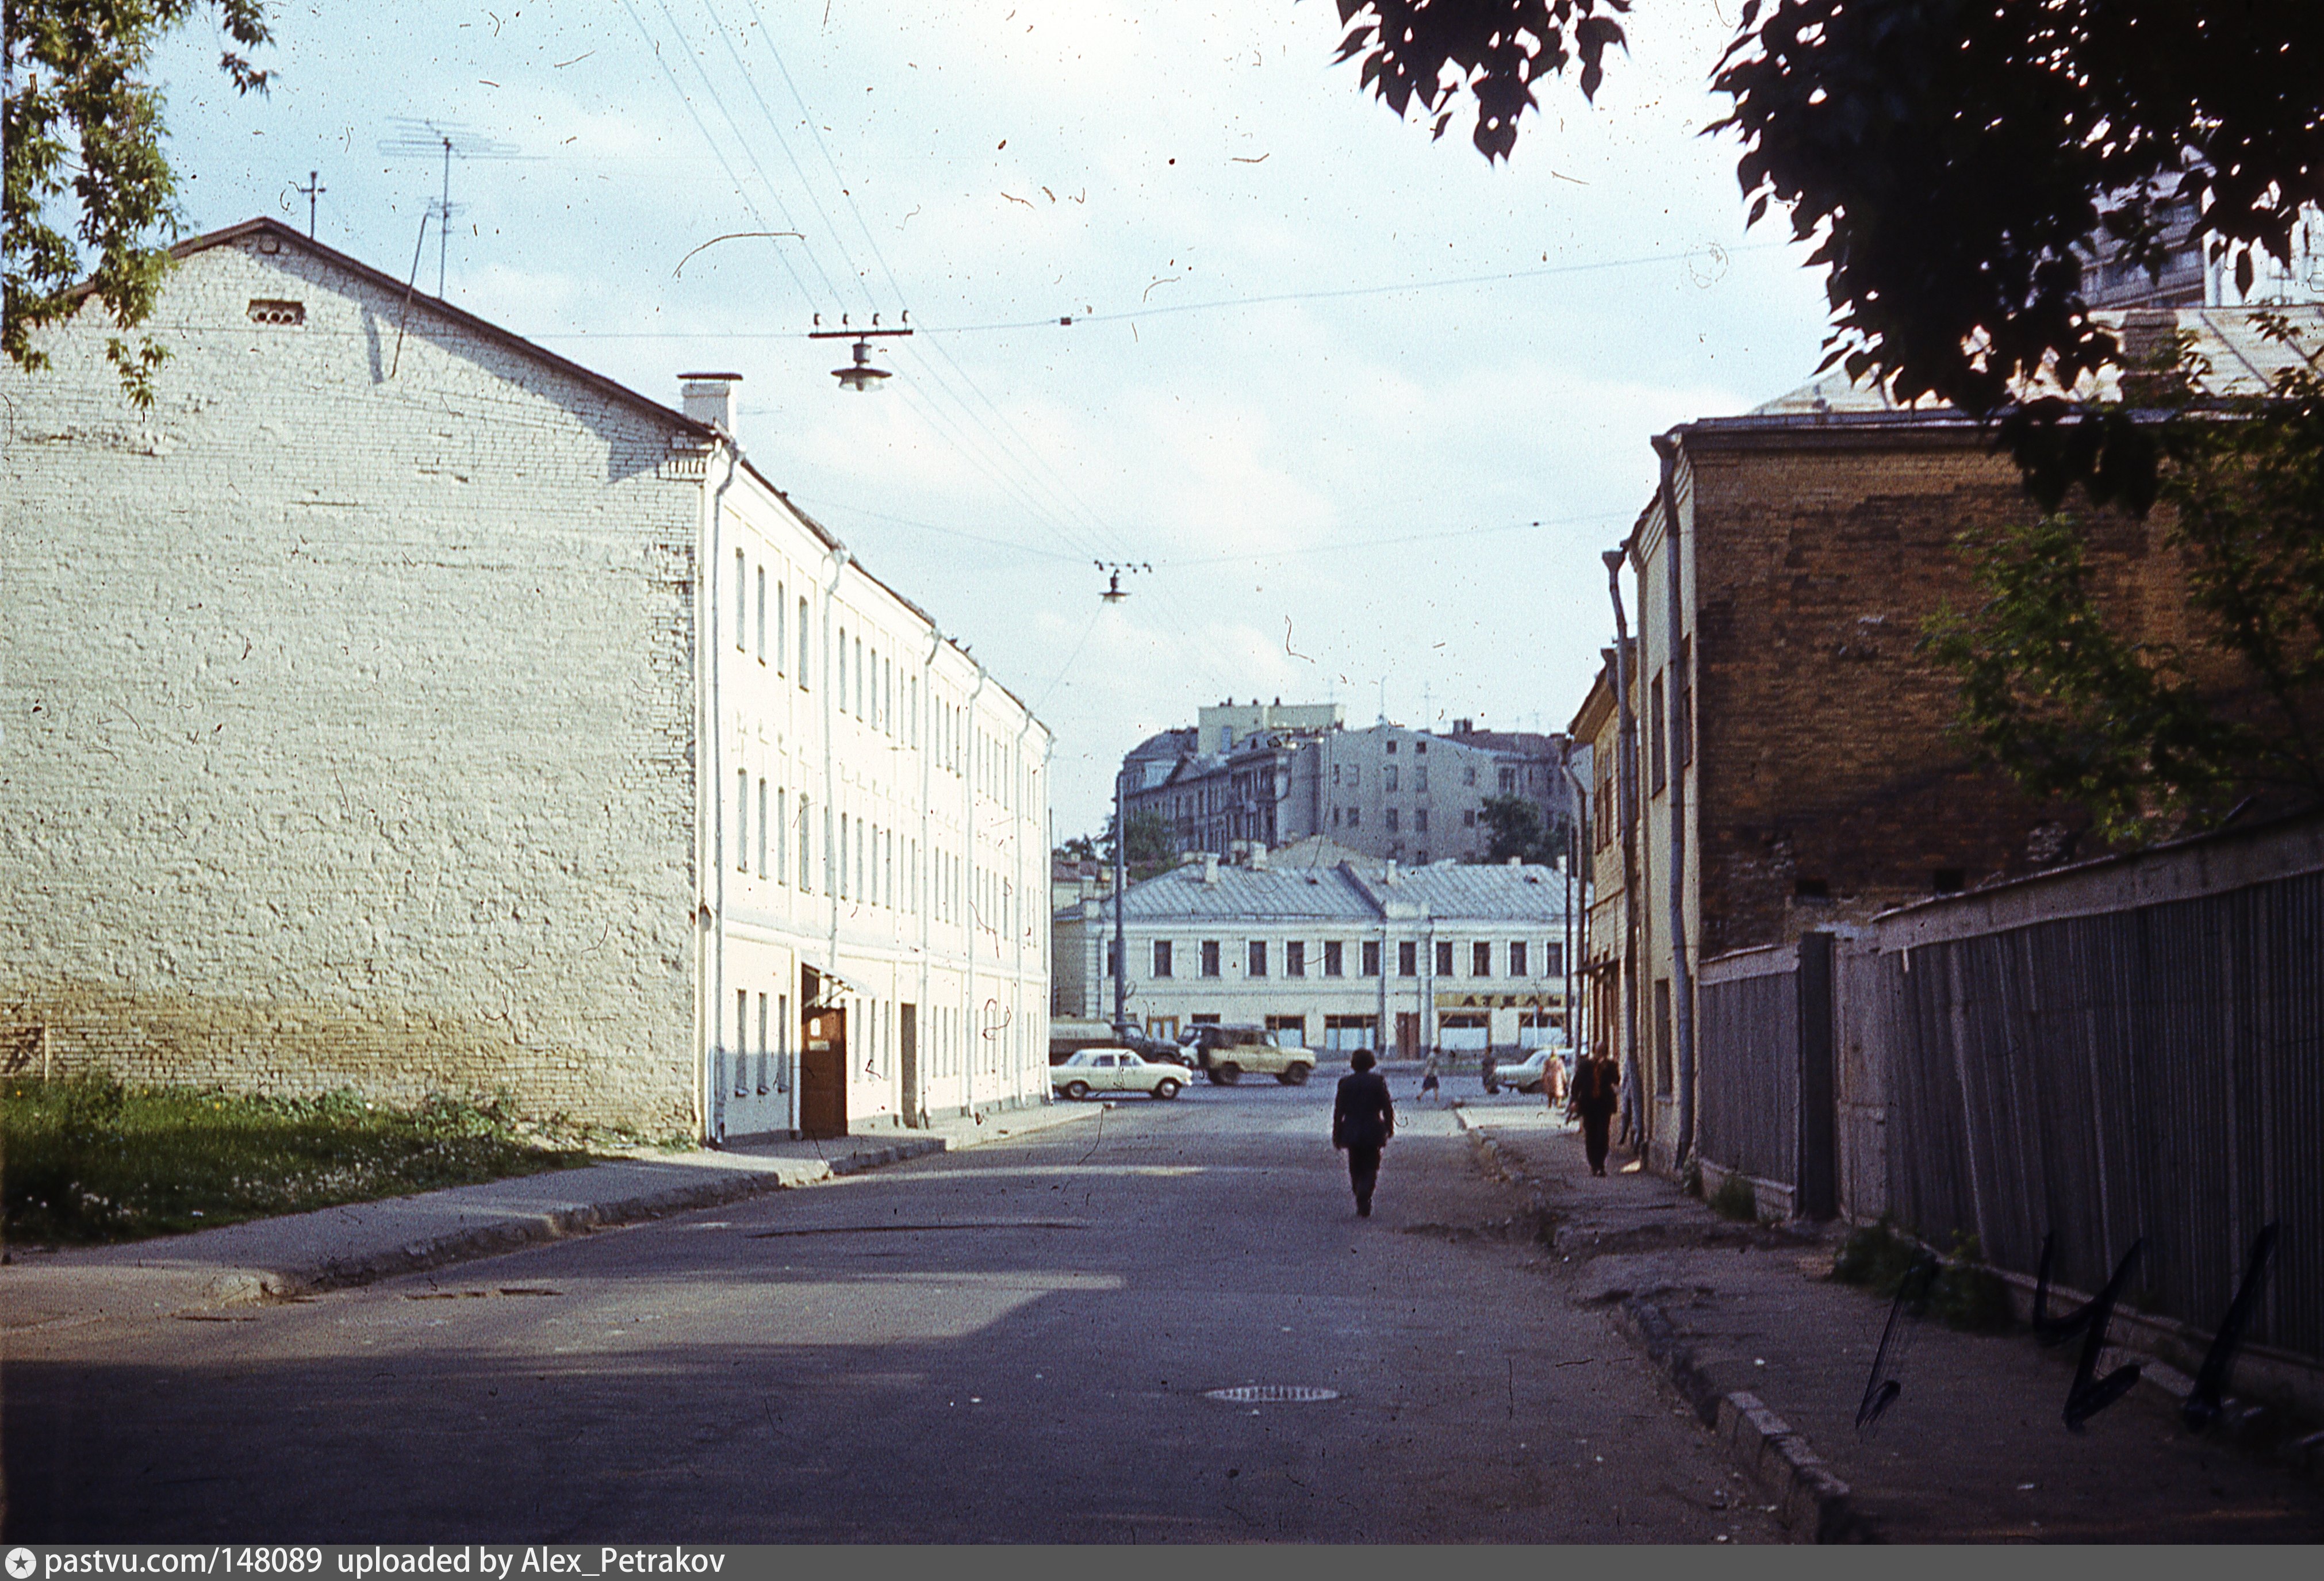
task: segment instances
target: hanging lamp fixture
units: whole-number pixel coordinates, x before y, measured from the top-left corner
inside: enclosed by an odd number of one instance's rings
[[[878,314],[873,315],[872,328],[852,327],[847,315],[842,315],[842,327],[835,330],[822,328],[820,314],[814,316],[815,327],[810,333],[809,339],[853,339],[853,363],[830,371],[843,389],[862,392],[878,389],[880,382],[892,376],[891,371],[872,365],[871,341],[875,338],[908,336],[914,333],[911,327],[880,328]],[[908,311],[903,315],[908,326]]]

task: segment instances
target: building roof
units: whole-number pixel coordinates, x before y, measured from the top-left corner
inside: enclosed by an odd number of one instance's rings
[[[1128,888],[1122,900],[1125,920],[1148,924],[1185,921],[1221,924],[1299,921],[1369,923],[1388,918],[1537,925],[1564,920],[1565,878],[1551,868],[1531,865],[1464,865],[1447,861],[1416,869],[1362,857],[1318,839],[1270,854],[1263,867],[1193,862]]]
[[[182,241],[170,250],[179,261],[261,235],[300,249],[381,290],[400,297],[475,336],[552,370],[707,446],[715,439],[715,430],[671,408],[438,297],[423,293],[355,258],[320,243],[272,217],[263,216]],[[742,469],[775,497],[827,548],[844,547],[841,540],[758,470],[738,446],[736,453]],[[935,631],[939,630],[932,616],[850,555],[847,565],[895,600]],[[984,671],[992,687],[1009,698],[1047,735],[1048,731],[1026,703],[996,677]],[[981,671],[983,666],[949,637],[945,641]],[[94,282],[83,282],[74,292],[84,299],[94,290]]]

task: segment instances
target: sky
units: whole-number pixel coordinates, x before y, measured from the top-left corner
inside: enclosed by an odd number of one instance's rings
[[[1822,354],[1823,282],[1775,220],[1746,231],[1731,136],[1702,134],[1724,104],[1707,86],[1737,12],[1710,0],[1642,0],[1594,106],[1570,79],[1546,85],[1508,162],[1488,164],[1458,119],[1440,142],[1362,92],[1331,0],[1111,7],[1081,0],[603,0],[591,5],[278,7],[269,95],[238,97],[216,68],[223,40],[205,23],[172,37],[155,59],[189,234],[266,214],[305,226],[312,170],[318,240],[434,290],[467,309],[674,407],[682,371],[740,372],[737,436],[753,463],[973,654],[1051,729],[1055,838],[1099,830],[1122,751],[1226,698],[1342,703],[1349,723],[1561,730],[1576,712],[1612,629],[1600,551],[1619,543],[1655,485],[1650,436],[1680,422],[1746,410],[1805,382]],[[916,334],[874,344],[892,379],[862,395],[837,386],[848,344],[806,336],[873,316]],[[421,227],[445,179],[428,123],[454,135],[453,225]],[[1106,604],[1103,566],[1125,566],[1126,601]]]

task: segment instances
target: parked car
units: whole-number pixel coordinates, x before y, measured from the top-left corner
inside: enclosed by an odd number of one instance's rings
[[[1100,1047],[1081,1050],[1051,1070],[1053,1091],[1076,1100],[1102,1093],[1140,1091],[1158,1099],[1176,1098],[1189,1077],[1185,1067],[1171,1062],[1149,1061],[1130,1048]]]
[[[1491,1071],[1487,1091],[1496,1091],[1504,1085],[1522,1093],[1536,1093],[1542,1091],[1544,1080],[1553,1062],[1559,1064],[1561,1084],[1564,1079],[1562,1052],[1545,1047],[1534,1050],[1526,1060],[1518,1063],[1499,1065]]]
[[[1260,1026],[1201,1024],[1182,1034],[1180,1042],[1215,1085],[1234,1085],[1242,1074],[1273,1075],[1281,1084],[1295,1086],[1305,1083],[1316,1064],[1315,1052],[1299,1044],[1278,1043],[1278,1034]]]

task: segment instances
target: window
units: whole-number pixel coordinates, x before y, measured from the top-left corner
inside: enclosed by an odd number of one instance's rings
[[[1544,951],[1544,976],[1561,977],[1564,974],[1563,942],[1545,942]]]
[[[1294,978],[1302,978],[1305,976],[1305,945],[1304,942],[1294,941],[1286,942],[1284,954],[1285,958],[1285,976]]]
[[[860,637],[855,639],[855,686],[853,712],[859,720],[865,719],[865,685],[864,648],[862,640]]]
[[[835,679],[837,695],[835,702],[839,712],[845,712],[847,704],[847,639],[845,627],[838,627]]]
[[[1477,810],[1473,808],[1463,809],[1462,817],[1462,827],[1472,828],[1476,826],[1477,819]]]
[[[1672,1007],[1669,979],[1655,979],[1654,988],[1655,1084],[1659,1092],[1668,1094],[1674,1087],[1672,1071]]]
[[[1434,974],[1439,977],[1451,977],[1453,971],[1453,943],[1450,941],[1437,941],[1434,947]]]
[[[1683,768],[1692,762],[1693,747],[1691,672],[1691,638],[1682,638],[1674,671],[1674,728],[1675,739],[1675,756],[1678,766]]]
[[[849,815],[843,813],[838,817],[838,841],[837,882],[835,893],[842,899],[848,896],[847,883],[848,870],[847,855],[849,841]]]
[[[1385,749],[1388,755],[1395,755],[1398,749],[1398,743],[1394,739],[1390,739],[1386,741]]]
[[[1336,763],[1331,766],[1330,783],[1334,786],[1342,784],[1342,767]]]
[[[1659,793],[1665,789],[1666,781],[1665,729],[1666,722],[1663,676],[1658,672],[1651,681],[1649,694],[1649,758],[1650,793]]]
[[[735,804],[736,830],[734,851],[737,870],[747,871],[749,867],[749,819],[748,813],[749,775],[746,769],[737,771],[737,800]]]
[[[767,654],[767,581],[765,568],[761,566],[756,569],[756,657],[761,664],[765,664]]]
[[[1517,941],[1508,944],[1509,964],[1508,975],[1514,979],[1522,979],[1527,975],[1528,953],[1526,942]]]
[[[802,596],[797,601],[798,630],[798,684],[801,689],[807,689],[809,683],[809,667],[810,648],[808,604],[806,597]]]
[[[1463,767],[1463,785],[1467,786],[1474,786],[1477,783],[1477,770],[1473,764]]]
[[[1399,832],[1399,810],[1394,807],[1388,807],[1386,812],[1386,827],[1388,832]]]
[[[1218,941],[1207,940],[1201,942],[1201,975],[1204,978],[1215,979],[1221,976],[1220,944]]]
[[[1497,777],[1498,788],[1500,794],[1505,795],[1514,794],[1517,788],[1517,772],[1513,768],[1504,767],[1499,769]]]
[[[1120,952],[1114,941],[1108,940],[1105,948],[1104,977],[1112,978],[1120,975]]]
[[[875,647],[870,650],[870,666],[872,693],[870,712],[866,717],[875,729],[884,729],[885,722],[882,704],[883,699],[882,679],[884,673],[882,662],[879,650]]]
[[[1429,808],[1415,808],[1413,826],[1416,833],[1426,833],[1429,829]]]
[[[1390,765],[1384,768],[1384,776],[1383,787],[1387,792],[1393,793],[1398,790],[1399,775],[1397,766]]]
[[[1268,943],[1264,941],[1254,940],[1248,942],[1248,975],[1253,979],[1268,977]]]
[[[1346,783],[1351,790],[1360,786],[1360,765],[1350,764],[1348,768]]]
[[[1426,792],[1429,787],[1427,768],[1416,766],[1414,777],[1414,788],[1416,794]]]
[[[749,1043],[749,990],[739,988],[736,992],[736,1013],[733,1070],[733,1092],[736,1097],[745,1096],[746,1063]]]
[[[1428,751],[1429,743],[1425,739],[1416,741],[1415,749],[1416,755],[1424,755]]]
[[[1360,826],[1360,809],[1352,806],[1347,809],[1347,825],[1351,828]]]
[[[1379,941],[1364,941],[1361,945],[1360,966],[1362,975],[1368,977],[1379,977],[1381,972],[1381,944]]]
[[[1339,978],[1343,976],[1343,947],[1342,942],[1337,941],[1326,941],[1323,945],[1323,975],[1328,978]]]
[[[1334,804],[1332,813],[1332,823],[1334,827],[1341,826],[1342,819],[1342,808]]]
[[[776,833],[774,837],[776,865],[775,877],[778,881],[788,881],[787,862],[788,843],[784,831],[788,830],[787,791],[779,787],[775,794]]]
[[[1415,941],[1399,942],[1397,948],[1398,975],[1404,978],[1413,978],[1417,976],[1417,945]]]
[[[811,800],[804,795],[800,800],[798,830],[798,884],[802,892],[811,892]]]
[[[757,813],[758,819],[757,876],[761,878],[768,878],[769,805],[769,788],[767,780],[762,777],[758,782]]]
[[[757,1090],[761,1096],[769,1090],[769,996],[761,992],[757,997],[757,1048],[758,1061]]]
[[[746,556],[743,549],[738,547],[735,552],[735,584],[736,602],[734,639],[738,651],[747,651],[747,631],[749,588],[746,578]]]
[[[1478,978],[1488,978],[1491,976],[1491,947],[1489,942],[1480,941],[1472,943],[1471,976]]]
[[[1173,975],[1173,946],[1171,941],[1158,940],[1152,942],[1152,976],[1157,979],[1170,979]]]
[[[784,584],[779,579],[776,584],[774,601],[776,624],[775,629],[774,651],[777,673],[780,675],[786,647],[786,637],[784,626],[787,594]]]

